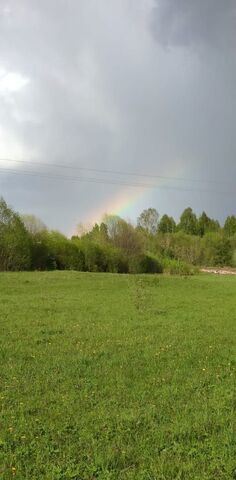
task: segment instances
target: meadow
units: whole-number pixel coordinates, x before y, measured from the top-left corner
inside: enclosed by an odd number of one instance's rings
[[[65,272],[1,273],[0,280],[0,478],[4,480],[72,480],[227,480],[236,478],[234,431],[235,413],[234,396],[236,305],[236,278],[201,274],[193,277],[101,274]]]

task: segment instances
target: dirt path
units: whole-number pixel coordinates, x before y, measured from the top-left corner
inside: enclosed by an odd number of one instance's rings
[[[236,275],[236,269],[228,268],[204,268],[200,269],[201,272],[208,273],[223,275]]]

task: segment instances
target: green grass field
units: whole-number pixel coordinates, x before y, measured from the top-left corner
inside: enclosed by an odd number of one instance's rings
[[[30,480],[113,480],[236,479],[233,438],[235,411],[233,406],[236,327],[236,278],[204,275],[185,278],[161,276],[136,276],[66,272],[0,274],[1,371],[0,378],[0,478]]]

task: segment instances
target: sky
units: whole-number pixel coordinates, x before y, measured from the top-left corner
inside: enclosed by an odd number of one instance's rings
[[[198,214],[203,210],[223,222],[227,215],[236,214],[236,133],[236,0],[64,0],[0,0],[0,195],[19,212],[39,216],[50,228],[62,230],[66,235],[74,234],[78,223],[90,224],[101,219],[103,213],[116,213],[134,222],[143,208],[154,207],[161,214],[168,213],[177,219],[185,207],[191,206]]]

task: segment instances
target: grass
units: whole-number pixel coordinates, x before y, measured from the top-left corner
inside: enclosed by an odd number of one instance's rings
[[[18,480],[167,480],[223,480],[236,478],[233,439],[233,412],[236,312],[236,278],[204,275],[188,278],[160,276],[135,276],[65,272],[0,274],[0,354],[0,478],[6,480],[14,478]]]

